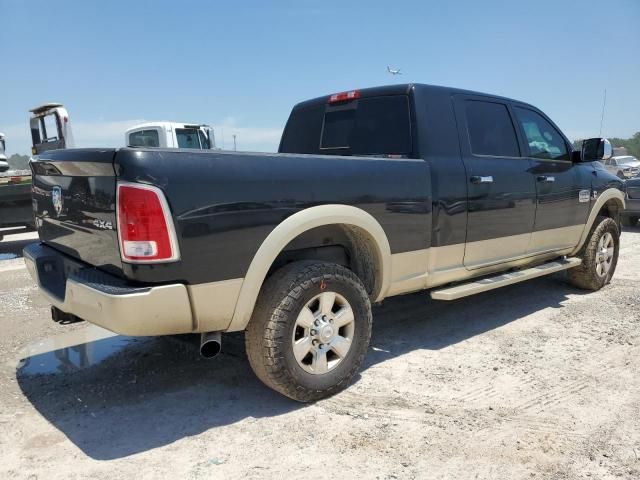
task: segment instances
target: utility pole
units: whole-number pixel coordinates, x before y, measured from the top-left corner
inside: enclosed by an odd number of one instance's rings
[[[233,139],[234,151],[236,151],[236,134],[234,134],[232,135]]]
[[[600,130],[599,137],[602,137],[603,122],[605,113],[606,97],[606,89],[605,87],[604,92],[603,102],[601,116]]]

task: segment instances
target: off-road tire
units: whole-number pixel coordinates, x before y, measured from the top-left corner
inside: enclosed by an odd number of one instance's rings
[[[637,225],[639,218],[638,216],[622,216],[621,220],[621,224],[626,227],[634,227]]]
[[[595,291],[600,289],[604,286],[609,283],[615,271],[617,263],[619,251],[619,230],[618,226],[614,220],[608,217],[598,216],[592,229],[584,245],[576,256],[582,259],[582,264],[567,271],[570,283],[577,287],[582,289]],[[614,251],[612,263],[606,275],[602,276],[598,275],[596,271],[597,261],[597,254],[598,244],[600,240],[607,232],[612,235],[614,244]]]
[[[353,272],[337,264],[308,261],[300,261],[288,265],[275,272],[264,284],[245,334],[246,351],[251,366],[258,378],[269,387],[290,398],[302,402],[311,402],[330,396],[347,387],[359,368],[367,351],[371,335],[372,321],[371,304],[365,288],[360,280]],[[323,291],[336,292],[348,301],[354,313],[355,328],[352,343],[347,355],[334,369],[320,375],[306,372],[298,363],[293,355],[292,337],[298,315],[308,302]]]

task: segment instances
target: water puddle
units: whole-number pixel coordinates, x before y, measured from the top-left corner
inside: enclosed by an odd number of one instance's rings
[[[118,335],[94,325],[88,325],[87,328],[72,331],[47,339],[33,343],[22,350],[17,367],[18,376],[26,376],[44,374],[60,374],[71,373],[98,364],[132,344],[146,341],[147,337],[131,337]]]

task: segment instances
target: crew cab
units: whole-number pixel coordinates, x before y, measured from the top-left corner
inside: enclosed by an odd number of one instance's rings
[[[450,301],[565,269],[572,284],[593,291],[609,283],[618,260],[620,217],[625,205],[624,183],[599,163],[611,156],[611,145],[604,138],[589,139],[575,152],[568,139],[542,111],[526,103],[492,95],[444,87],[410,84],[354,90],[320,97],[295,105],[287,122],[277,154],[146,148],[87,149],[46,152],[32,159],[34,208],[41,242],[24,248],[27,268],[53,306],[54,320],[83,319],[119,333],[133,335],[202,334],[201,352],[209,357],[220,349],[220,332],[244,331],[248,359],[258,377],[270,387],[298,401],[314,401],[347,387],[367,352],[372,326],[371,305],[392,296],[425,290],[436,300]]]

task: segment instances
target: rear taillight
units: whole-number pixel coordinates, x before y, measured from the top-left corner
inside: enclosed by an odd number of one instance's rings
[[[351,91],[338,93],[330,95],[328,102],[330,104],[349,101],[357,99],[360,97],[360,90],[353,90]]]
[[[177,239],[170,211],[164,195],[159,188],[147,185],[132,183],[119,183],[117,189],[117,207],[118,235],[122,260],[131,263],[154,263],[175,261],[179,259],[179,253]]]

